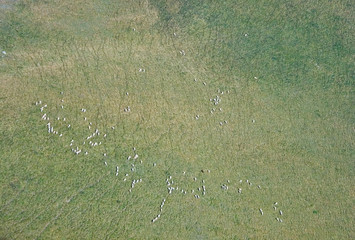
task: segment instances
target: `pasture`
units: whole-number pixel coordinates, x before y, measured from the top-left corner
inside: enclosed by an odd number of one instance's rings
[[[20,0],[16,1],[0,1],[0,223],[0,239],[354,239],[354,11],[354,4],[350,1],[268,1],[264,0],[188,1],[182,0],[50,1]]]

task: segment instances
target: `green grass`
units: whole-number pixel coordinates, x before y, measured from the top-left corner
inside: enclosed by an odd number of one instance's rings
[[[0,238],[9,239],[350,239],[354,238],[354,135],[354,4],[349,1],[221,1],[127,1],[40,1],[22,0],[0,9],[0,50],[7,53],[0,60],[0,132]],[[45,112],[50,117],[49,121],[62,136],[47,133],[47,120],[40,120]],[[170,175],[179,190],[168,195],[166,180]],[[197,188],[202,186],[204,179],[207,193],[196,200]],[[152,219],[157,215],[164,197],[166,201],[160,218],[153,224]],[[127,161],[127,156],[134,156],[133,147],[137,149],[139,159]],[[283,212],[282,216],[272,209],[275,201]],[[211,101],[217,94],[222,101],[215,107]],[[132,180],[141,178],[140,182],[129,192]],[[83,150],[76,156],[70,149],[77,146]],[[85,139],[98,128],[101,135]],[[103,143],[95,147],[88,146],[90,141]],[[221,184],[228,184],[229,190],[221,190]],[[119,176],[115,176],[116,166],[120,167]],[[181,189],[189,191],[186,195],[179,193]],[[129,105],[131,112],[123,111]],[[136,170],[130,170],[134,161]],[[41,99],[42,105],[33,104]],[[254,185],[248,186],[247,179]],[[39,108],[46,104],[44,111]]]

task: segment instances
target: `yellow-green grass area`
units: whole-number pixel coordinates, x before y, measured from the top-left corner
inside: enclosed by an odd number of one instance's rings
[[[354,239],[354,4],[350,1],[239,1],[129,0],[107,1],[40,1],[0,1],[0,51],[0,99],[0,239]]]

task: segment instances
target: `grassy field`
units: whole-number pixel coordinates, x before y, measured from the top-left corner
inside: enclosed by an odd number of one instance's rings
[[[16,1],[0,1],[0,151],[0,239],[355,239],[354,136],[354,55],[355,42],[354,2],[348,0],[319,1],[283,0],[202,1],[172,0],[133,0],[51,1],[20,0]]]

